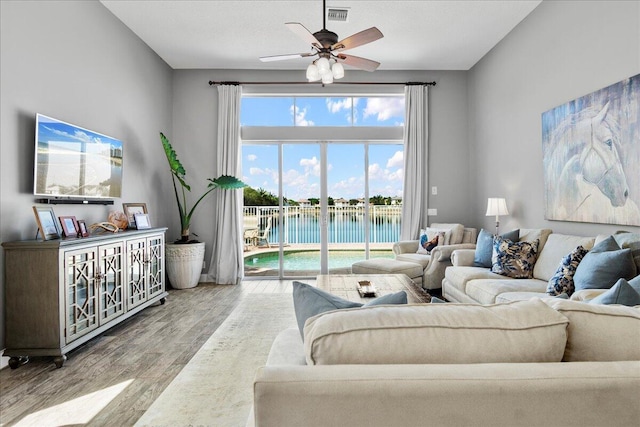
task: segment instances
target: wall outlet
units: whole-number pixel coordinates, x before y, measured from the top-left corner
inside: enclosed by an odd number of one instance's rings
[[[431,190],[431,194],[433,195],[437,195],[438,192],[437,187],[438,186],[432,186]]]
[[[427,211],[427,215],[430,216],[437,216],[437,209],[428,209]]]

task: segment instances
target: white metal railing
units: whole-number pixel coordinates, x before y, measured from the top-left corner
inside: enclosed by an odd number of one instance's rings
[[[328,206],[328,234],[329,243],[362,243],[365,239],[365,225],[369,228],[369,242],[374,243],[383,243],[394,242],[399,239],[401,219],[401,205],[386,206],[372,205],[369,208],[369,222],[365,224],[365,206]],[[283,226],[281,231],[279,225],[278,216],[279,210],[277,206],[245,206],[243,212],[245,218],[251,217],[256,220],[261,230],[265,228],[269,217],[273,218],[268,239],[270,243],[277,243],[281,232],[284,234],[283,243],[289,244],[320,243],[320,207],[283,206]]]

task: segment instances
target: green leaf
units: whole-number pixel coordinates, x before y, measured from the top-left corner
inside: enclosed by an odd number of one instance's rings
[[[218,187],[222,189],[237,189],[246,187],[247,185],[236,177],[227,175],[223,175],[215,179],[207,178],[210,182],[208,187]]]
[[[178,159],[177,154],[170,143],[168,139],[161,131],[160,136],[161,140],[168,162],[173,173],[179,178],[182,185],[188,187],[182,179],[186,173],[186,171]]]

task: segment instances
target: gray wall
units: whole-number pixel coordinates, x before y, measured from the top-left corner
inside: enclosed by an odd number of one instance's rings
[[[501,230],[522,227],[546,227],[565,234],[593,235],[623,229],[639,231],[640,227],[625,227],[609,225],[552,221],[544,221],[541,128],[541,114],[550,109],[639,73],[640,69],[640,1],[552,1],[546,0],[539,6],[469,72],[469,129],[472,189],[474,197],[470,206],[481,226],[492,229],[495,219],[484,217],[487,197],[506,197],[511,216],[501,217]],[[628,179],[640,179],[637,175]]]
[[[395,82],[420,81],[436,81],[437,85],[429,90],[429,136],[430,144],[429,173],[430,185],[438,185],[438,196],[430,196],[429,207],[438,209],[438,216],[429,218],[431,222],[452,222],[471,223],[475,222],[474,214],[468,208],[471,178],[468,171],[467,116],[467,73],[463,71],[433,71],[427,72],[379,71],[371,73],[348,70],[345,80],[352,82],[360,81]],[[215,142],[217,138],[217,89],[208,85],[208,81],[304,81],[304,71],[271,72],[240,70],[176,70],[174,74],[173,133],[170,137],[182,163],[185,167],[192,187],[204,188],[207,177],[218,176],[213,169],[215,162]],[[211,214],[213,207],[213,198],[209,198],[200,205],[192,223],[191,231],[199,235],[200,240],[207,243],[205,258],[208,267],[212,250]],[[323,88],[316,87],[313,91],[323,93],[345,89],[336,85]],[[383,85],[365,90],[387,90]],[[188,151],[186,147],[196,147],[198,150]],[[296,91],[304,89],[297,85]],[[247,87],[248,91],[257,89]],[[401,84],[398,90],[403,91]]]
[[[163,225],[169,222],[163,199],[170,191],[170,177],[163,167],[167,164],[157,135],[160,130],[171,131],[172,103],[171,88],[172,70],[136,36],[97,1],[0,1],[1,76],[0,185],[0,240],[8,241],[34,238],[37,227],[32,211],[33,172],[35,128],[35,113],[39,112],[122,140],[124,144],[124,168],[123,197],[110,206],[53,205],[56,215],[73,215],[90,223],[106,220],[109,211],[122,209],[121,202],[147,202],[153,224]],[[4,348],[4,301],[0,300],[0,349]],[[0,299],[4,297],[4,279],[3,256],[0,252]]]

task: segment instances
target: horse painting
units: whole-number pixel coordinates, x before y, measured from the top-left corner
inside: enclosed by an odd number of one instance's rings
[[[603,99],[599,105],[585,105],[586,103],[574,103],[571,107],[556,111],[552,110],[543,114],[543,157],[545,180],[545,210],[546,218],[552,220],[591,222],[626,225],[640,225],[640,210],[636,201],[631,196],[630,182],[637,189],[640,179],[636,157],[630,156],[626,159],[624,154],[640,150],[637,129],[640,125],[638,115],[638,103],[636,98],[635,109],[630,110],[636,117],[631,120],[636,127],[630,135],[636,135],[626,142],[624,138],[631,133],[623,131],[609,100]],[[544,114],[553,114],[553,117],[545,117]],[[625,120],[625,126],[629,123],[628,116]],[[625,164],[622,159],[628,160]]]

